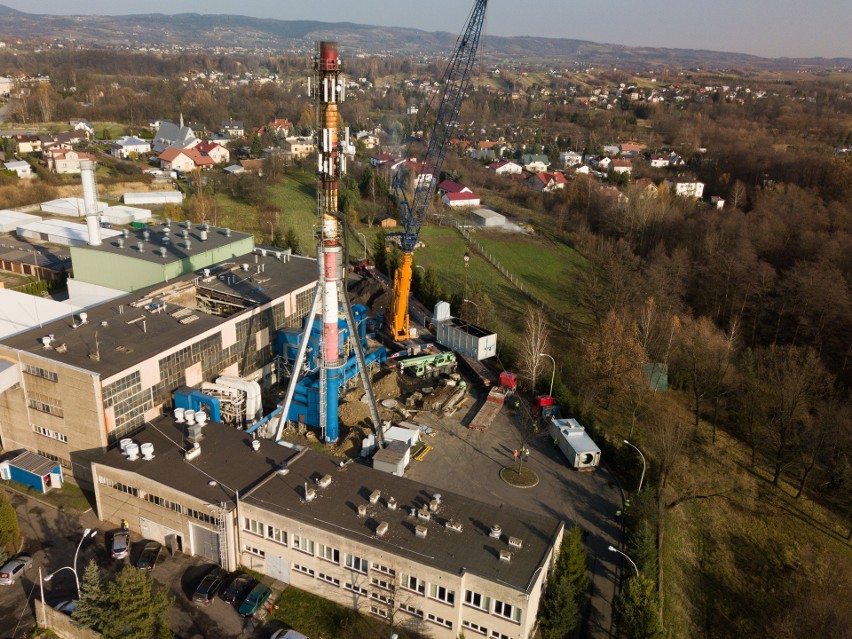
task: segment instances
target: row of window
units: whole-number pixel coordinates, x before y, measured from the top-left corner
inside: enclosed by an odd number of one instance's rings
[[[520,623],[522,611],[520,607],[498,600],[492,598],[470,590],[465,590],[465,604],[478,609],[515,622]]]
[[[34,392],[28,393],[28,405],[32,409],[59,417],[64,417],[64,413],[59,399],[49,397],[40,393]]]
[[[66,435],[58,432],[51,429],[36,425],[33,425],[33,429],[37,434],[68,444],[68,439]]]
[[[58,376],[56,372],[51,371],[29,364],[24,364],[23,369],[25,373],[54,382],[58,382]]]
[[[66,459],[50,453],[44,451],[38,450],[36,452],[40,455],[55,462],[59,463],[62,467],[67,469],[71,469],[72,467],[70,460]]]
[[[484,636],[489,636],[493,639],[510,639],[510,637],[496,630],[491,631],[490,636],[487,628],[481,625],[467,620],[463,620],[462,625],[465,629]]]
[[[126,485],[103,476],[99,476],[98,481],[101,485],[113,488],[119,491],[145,500],[151,503],[174,511],[200,521],[210,524],[216,524],[216,519],[212,514],[185,507],[180,504],[159,497],[155,495],[148,494],[134,487]]]

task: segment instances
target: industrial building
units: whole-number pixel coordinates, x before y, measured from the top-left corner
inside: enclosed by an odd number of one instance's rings
[[[121,449],[117,447],[94,459],[92,465],[99,518],[109,521],[129,520],[131,528],[174,549],[215,560],[230,569],[242,565],[361,612],[386,619],[393,616],[394,624],[437,638],[455,639],[462,631],[500,639],[531,637],[542,590],[563,534],[563,522],[506,506],[492,506],[458,494],[439,494],[427,486],[353,462],[345,463],[312,450],[278,446],[216,423],[205,425],[198,447],[186,443],[187,426],[168,415],[147,426]]]
[[[223,375],[238,376],[268,384],[275,379],[271,342],[276,330],[300,325],[308,310],[317,275],[316,261],[257,249],[255,253],[133,292],[108,302],[0,341],[0,358],[13,365],[15,374],[0,386],[0,439],[5,450],[29,449],[59,462],[79,482],[90,482],[89,459],[171,406],[174,390],[184,385],[195,386]],[[105,261],[100,267],[120,275],[128,263]]]
[[[48,219],[40,221],[20,224],[16,230],[17,237],[27,240],[34,240],[67,246],[86,246],[91,240],[87,225],[63,220]],[[101,237],[107,238],[120,236],[121,232],[113,230],[103,229],[99,232]]]

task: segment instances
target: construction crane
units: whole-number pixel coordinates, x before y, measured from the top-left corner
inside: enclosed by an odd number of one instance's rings
[[[408,303],[412,278],[413,252],[433,193],[434,183],[441,171],[451,134],[455,128],[462,101],[470,86],[470,75],[479,43],[488,0],[476,0],[464,30],[459,39],[456,50],[447,67],[443,81],[444,89],[424,160],[422,174],[418,177],[411,203],[408,199],[398,173],[394,180],[393,187],[399,206],[403,230],[399,235],[402,255],[400,264],[394,275],[394,284],[391,315],[389,326],[392,338],[398,341],[408,339],[410,335]],[[421,179],[428,175],[430,179]]]

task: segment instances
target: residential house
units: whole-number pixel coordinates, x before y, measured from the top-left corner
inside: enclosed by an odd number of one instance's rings
[[[649,158],[649,163],[652,168],[664,168],[669,166],[670,160],[670,156],[663,154],[652,154]]]
[[[443,195],[445,194],[468,193],[472,193],[471,189],[451,180],[443,180],[437,187],[438,191]]]
[[[290,137],[285,140],[284,148],[285,153],[289,154],[289,157],[293,159],[301,158],[313,154],[315,151],[315,146],[312,138],[306,137]]]
[[[621,151],[621,155],[636,154],[640,153],[643,149],[644,145],[632,142],[621,143],[620,149]]]
[[[267,129],[272,132],[276,136],[287,137],[290,133],[291,125],[288,119],[285,118],[281,119],[274,119],[267,125]]]
[[[618,158],[613,160],[611,166],[615,174],[616,173],[622,173],[631,174],[632,170],[632,164],[631,160]]]
[[[135,155],[141,155],[151,152],[151,146],[150,142],[134,136],[123,136],[110,145],[111,150],[111,154],[115,157],[122,159],[126,159]]]
[[[159,154],[163,152],[170,147],[180,149],[187,149],[192,148],[200,142],[191,128],[183,124],[182,117],[179,126],[167,120],[160,123],[157,133],[152,144],[152,151]]]
[[[356,133],[356,140],[361,142],[366,149],[372,149],[378,146],[380,142],[378,136],[371,132],[367,131],[360,131]]]
[[[263,175],[264,160],[260,159],[245,159],[239,161],[240,166],[247,172],[254,173],[258,175]]]
[[[18,154],[24,154],[41,152],[42,150],[41,141],[38,135],[30,134],[18,134],[13,137],[16,144]]]
[[[617,187],[610,185],[602,185],[596,191],[599,196],[607,200],[615,201],[618,205],[623,205],[627,203],[628,199]]]
[[[602,157],[592,161],[592,165],[604,171],[608,171],[612,163],[612,159],[608,157]]]
[[[96,157],[92,154],[58,148],[45,152],[45,159],[49,170],[59,174],[79,174],[81,171],[81,160],[90,160],[96,163]]]
[[[16,173],[19,178],[26,179],[34,177],[31,165],[27,162],[18,160],[18,161],[4,162],[5,169]]]
[[[540,172],[531,175],[527,181],[528,187],[534,190],[542,192],[550,192],[561,189],[567,184],[567,180],[563,174],[559,172]]]
[[[720,210],[724,209],[725,203],[725,199],[719,196],[711,196],[710,200],[712,205],[717,209]]]
[[[659,190],[656,184],[651,180],[647,178],[641,178],[632,183],[632,191],[638,192],[640,198],[658,197],[659,193]]]
[[[602,150],[605,155],[614,156],[618,155],[620,151],[620,147],[613,145],[605,145]]]
[[[463,190],[465,191],[455,192],[445,192],[442,198],[443,203],[453,208],[476,207],[480,206],[480,198],[468,189]]]
[[[679,178],[664,181],[664,186],[672,191],[676,195],[682,197],[689,197],[697,199],[702,199],[705,184],[694,180]]]
[[[210,168],[214,163],[212,159],[208,156],[203,154],[195,148],[187,149],[182,149],[170,147],[158,156],[162,170],[169,171],[189,172],[199,168]]]
[[[583,164],[583,158],[582,154],[575,151],[566,151],[559,154],[559,161],[563,167],[568,168]]]
[[[223,164],[230,161],[230,153],[228,149],[222,145],[215,142],[203,141],[196,146],[195,148],[203,154],[207,155],[212,159],[214,164]]]
[[[245,136],[245,131],[243,122],[230,119],[222,123],[222,133],[230,138],[239,138]]]
[[[524,169],[530,172],[534,173],[546,171],[550,165],[549,159],[546,155],[534,154],[524,154],[521,159]]]
[[[511,161],[501,161],[490,164],[488,168],[496,174],[499,175],[516,175],[522,173],[523,169],[521,166]]]
[[[370,162],[372,167],[377,168],[389,168],[391,164],[396,163],[399,159],[399,158],[388,153],[381,153],[370,158]]]
[[[0,95],[8,95],[13,91],[14,87],[14,81],[12,78],[4,77],[0,77]]]
[[[79,131],[88,138],[94,137],[95,133],[94,125],[86,119],[72,119],[68,122],[73,128],[74,131]]]

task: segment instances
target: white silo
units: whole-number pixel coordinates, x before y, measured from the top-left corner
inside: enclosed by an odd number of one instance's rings
[[[86,222],[89,239],[88,244],[92,246],[97,246],[101,244],[100,226],[99,221],[97,203],[97,193],[95,179],[95,165],[93,161],[89,160],[81,160],[80,162]]]

